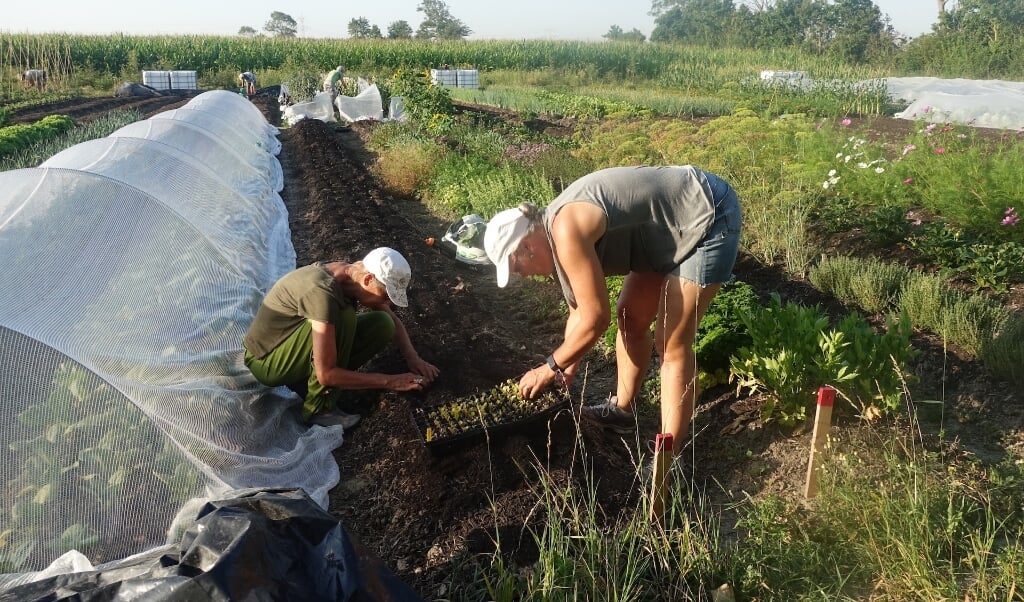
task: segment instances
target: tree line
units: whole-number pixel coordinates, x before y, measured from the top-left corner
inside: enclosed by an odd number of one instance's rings
[[[764,49],[794,47],[846,63],[872,64],[898,71],[946,76],[997,77],[1019,79],[1024,70],[1024,0],[936,0],[937,20],[930,33],[911,38],[895,30],[889,19],[872,0],[652,0],[649,14],[655,17],[655,25],[649,37],[635,28],[628,32],[613,24],[603,36],[607,41]],[[461,40],[473,32],[462,20],[453,16],[444,0],[422,0],[416,8],[424,17],[416,30],[406,21],[398,20],[388,24],[386,34],[364,17],[352,18],[347,25],[349,38],[381,39]],[[261,32],[245,25],[237,33],[244,36],[296,37],[297,22],[284,12],[274,11]]]
[[[912,72],[930,72],[939,75],[959,75],[965,73],[981,73],[987,76],[1019,79],[1024,70],[1024,2],[1020,0],[936,0],[937,19],[930,33],[911,38],[895,30],[889,19],[872,0],[652,0],[650,15],[655,17],[655,26],[650,35],[650,42],[718,47],[760,48],[798,47],[818,55],[831,56],[848,63],[871,63]],[[626,32],[615,24],[603,37],[610,40],[644,42],[646,37],[636,29]]]
[[[394,39],[447,40],[463,39],[473,32],[469,27],[451,14],[447,4],[441,0],[422,0],[416,10],[425,16],[415,31],[406,20],[398,20],[389,24],[387,30],[387,38]],[[250,26],[241,26],[237,35],[253,37],[264,35],[275,37],[293,38],[297,36],[297,21],[285,12],[274,11],[263,27],[263,33]],[[350,19],[347,29],[350,38],[381,39],[385,37],[378,25],[372,24],[364,16]]]

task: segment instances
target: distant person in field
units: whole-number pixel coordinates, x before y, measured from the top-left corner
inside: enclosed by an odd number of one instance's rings
[[[331,94],[332,102],[338,95],[341,91],[341,84],[345,74],[345,68],[342,66],[338,66],[326,75],[323,84],[323,91],[327,92]]]
[[[411,268],[405,258],[393,249],[381,246],[354,263],[343,261],[319,262],[296,269],[280,278],[272,287],[261,304],[243,341],[245,364],[260,383],[270,386],[286,386],[304,398],[303,417],[308,423],[326,426],[339,425],[349,429],[359,421],[360,415],[344,413],[336,407],[341,393],[345,389],[385,389],[395,391],[420,390],[435,379],[439,372],[438,368],[422,359],[416,351],[402,322],[391,309],[391,304],[408,307],[407,287],[411,279]],[[359,368],[394,340],[406,361],[409,372],[397,374],[362,372]],[[371,310],[357,312],[360,304]]]
[[[600,340],[614,317],[618,328],[616,341],[617,389],[605,402],[582,407],[582,417],[622,434],[636,432],[635,406],[655,348],[660,356],[661,432],[672,433],[674,454],[684,447],[698,385],[694,342],[698,324],[721,285],[731,280],[740,240],[741,212],[738,196],[729,183],[711,173],[689,165],[606,168],[584,176],[567,186],[542,212],[531,202],[497,213],[486,226],[484,249],[496,268],[498,287],[506,287],[511,273],[527,276],[554,276],[570,308],[563,341],[549,353],[545,362],[525,373],[519,381],[519,390],[527,398],[534,398],[554,383],[571,383],[585,354]],[[616,307],[611,309],[606,276],[625,275]]]
[[[47,75],[45,70],[37,69],[30,69],[19,75],[24,89],[35,88],[41,92],[45,92],[47,80]]]
[[[239,79],[243,86],[246,94],[249,98],[255,96],[257,91],[257,80],[255,74],[249,71],[239,74]]]

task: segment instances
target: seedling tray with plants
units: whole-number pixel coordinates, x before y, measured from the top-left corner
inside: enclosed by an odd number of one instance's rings
[[[525,399],[519,394],[517,381],[507,380],[488,390],[433,406],[412,408],[413,420],[421,439],[429,450],[436,454],[449,453],[483,441],[492,436],[521,432],[553,415],[569,405],[568,394],[562,389],[550,389],[535,399]]]

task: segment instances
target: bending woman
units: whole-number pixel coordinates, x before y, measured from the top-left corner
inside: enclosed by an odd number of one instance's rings
[[[511,272],[524,276],[556,276],[570,310],[562,343],[550,353],[545,363],[525,373],[519,383],[520,393],[531,399],[560,378],[568,385],[576,375],[580,359],[600,339],[610,323],[611,311],[606,276],[625,275],[616,310],[617,335],[616,340],[617,383],[615,392],[605,403],[583,407],[583,416],[624,434],[635,430],[634,404],[652,357],[651,323],[655,321],[654,342],[660,357],[662,432],[672,433],[675,453],[681,450],[693,412],[698,372],[693,348],[697,325],[722,284],[730,280],[737,256],[741,224],[741,211],[737,195],[730,185],[716,175],[688,166],[618,167],[595,171],[572,183],[541,212],[529,202],[496,214],[488,224],[485,235],[485,249],[496,267],[498,287],[506,287]]]

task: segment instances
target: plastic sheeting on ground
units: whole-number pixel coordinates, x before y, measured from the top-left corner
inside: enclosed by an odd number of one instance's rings
[[[346,121],[353,122],[364,120],[381,120],[383,116],[382,98],[378,88],[375,84],[364,89],[355,97],[340,95],[335,99],[335,104],[341,117]]]
[[[311,101],[302,103],[297,103],[286,108],[281,116],[289,125],[293,125],[303,119],[317,119],[329,123],[336,121],[334,114],[334,108],[331,102],[331,95],[327,92],[317,92]]]
[[[49,575],[42,571],[35,579],[0,592],[0,602],[111,600],[230,602],[245,600],[276,601],[373,601],[416,602],[422,599],[374,557],[361,556],[342,525],[299,490],[242,490],[227,498],[207,503],[177,545],[166,545],[129,558],[83,570],[80,560],[76,572]]]
[[[895,117],[937,123],[951,122],[983,127],[1006,129],[1024,129],[1024,83],[998,80],[945,79],[930,77],[899,77],[885,80],[892,96],[910,103],[906,109],[894,115]]]

